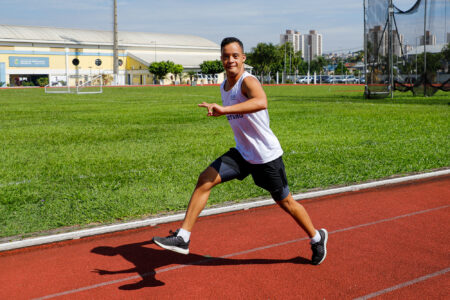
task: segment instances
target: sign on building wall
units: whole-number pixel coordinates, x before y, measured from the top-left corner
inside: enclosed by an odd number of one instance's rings
[[[49,67],[49,58],[47,57],[26,57],[14,56],[10,56],[9,59],[9,67]]]

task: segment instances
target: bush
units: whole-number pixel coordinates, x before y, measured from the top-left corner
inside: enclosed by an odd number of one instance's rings
[[[40,87],[43,87],[48,85],[49,84],[49,80],[48,77],[42,77],[38,79],[37,78],[37,82]]]
[[[35,85],[31,80],[30,82],[28,81],[22,81],[22,86],[35,86]]]

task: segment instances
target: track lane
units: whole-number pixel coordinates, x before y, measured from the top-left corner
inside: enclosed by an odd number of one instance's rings
[[[192,237],[191,255],[184,256],[161,250],[147,241],[154,235],[163,235],[180,224],[165,224],[155,228],[148,228],[61,243],[57,245],[12,251],[0,254],[1,273],[0,281],[11,283],[0,291],[0,298],[30,299],[71,291],[77,291],[65,295],[60,298],[135,298],[165,296],[170,291],[184,290],[191,297],[207,297],[213,295],[234,298],[245,295],[269,298],[278,297],[288,298],[301,295],[311,297],[358,297],[391,287],[415,278],[441,270],[445,264],[450,265],[448,254],[449,240],[442,224],[448,224],[449,206],[449,177],[439,179],[303,201],[317,227],[325,227],[331,232],[328,256],[323,265],[317,267],[307,264],[310,256],[308,241],[292,220],[276,206],[267,207],[201,218]],[[236,254],[226,258],[199,264],[207,256],[220,257],[228,254]],[[94,270],[122,271],[116,274],[101,275]],[[402,259],[392,261],[393,250]],[[399,253],[407,249],[408,255],[402,257]],[[394,274],[394,278],[388,278],[383,274]],[[146,274],[142,284],[142,279],[139,275]],[[99,285],[85,290],[75,290]],[[185,265],[196,261],[196,265]],[[414,285],[404,289],[414,289]],[[246,253],[240,252],[257,249]]]

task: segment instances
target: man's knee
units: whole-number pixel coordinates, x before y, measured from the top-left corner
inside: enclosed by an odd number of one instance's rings
[[[290,191],[288,186],[286,184],[285,186],[276,190],[270,192],[273,199],[277,202],[279,202],[284,200],[290,195]]]
[[[211,188],[217,184],[220,183],[220,177],[218,173],[214,168],[210,167],[206,169],[199,175],[197,183],[197,187],[202,187]]]
[[[275,202],[284,210],[290,213],[295,210],[296,204],[298,204],[293,198],[291,194],[289,193],[286,197],[281,200]]]

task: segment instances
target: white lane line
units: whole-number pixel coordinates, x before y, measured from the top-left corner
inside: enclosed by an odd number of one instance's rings
[[[174,266],[160,269],[140,275],[136,275],[116,280],[110,281],[66,291],[45,296],[33,299],[36,300],[47,299],[66,295],[97,288],[100,287],[114,284],[134,279],[140,278],[187,267],[193,265],[200,265],[204,263],[226,258],[228,258],[250,253],[277,247],[306,240],[310,238],[304,237],[301,238],[264,246],[250,249],[225,255],[220,257],[214,257],[181,265]],[[328,232],[329,234],[333,234],[369,226],[381,223],[393,221],[399,219],[413,216],[443,209],[450,207],[450,205],[446,205],[442,206],[424,210],[418,211],[411,213],[367,223],[336,230]]]
[[[411,285],[427,280],[434,277],[442,275],[450,271],[450,268],[446,268],[437,272],[420,277],[400,284],[393,286],[389,288],[385,289],[360,297],[353,299],[356,300],[364,300],[373,298],[405,287]]]
[[[172,215],[142,220],[97,227],[93,228],[70,232],[15,241],[0,243],[0,252],[10,250],[27,247],[40,245],[74,239],[132,229],[183,220],[186,213],[181,213]],[[450,174],[450,169],[438,171],[384,180],[338,188],[335,188],[319,191],[293,195],[294,200],[300,200],[331,195],[348,192],[352,192],[372,188],[406,182],[442,176]],[[200,216],[205,216],[214,215],[264,206],[272,205],[275,203],[271,198],[266,200],[262,200],[216,208],[212,208],[203,210]]]

